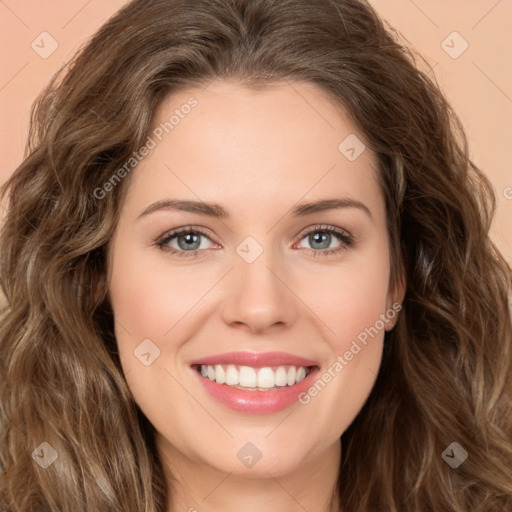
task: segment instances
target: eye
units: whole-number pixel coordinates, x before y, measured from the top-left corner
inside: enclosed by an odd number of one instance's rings
[[[174,230],[164,235],[156,244],[159,248],[167,252],[180,256],[188,257],[195,256],[201,251],[210,248],[207,243],[202,243],[208,240],[212,245],[213,243],[206,232],[199,228],[186,227]]]
[[[221,247],[212,241],[208,233],[200,228],[187,226],[189,227],[179,228],[165,234],[156,244],[160,249],[180,257],[196,257],[202,252],[208,249]],[[318,225],[301,234],[300,243],[295,247],[312,251],[312,255],[316,256],[320,255],[325,256],[337,254],[351,246],[353,243],[353,239],[351,235],[345,231],[333,226]],[[309,247],[305,247],[301,244],[304,239],[309,245]],[[332,246],[333,243],[337,245]]]
[[[321,255],[326,255],[337,254],[353,244],[353,239],[351,235],[345,231],[333,226],[327,226],[319,225],[302,234],[301,242],[305,239],[309,245],[306,249],[312,250],[314,256]],[[299,245],[300,249],[305,247]],[[333,243],[338,244],[332,247]]]

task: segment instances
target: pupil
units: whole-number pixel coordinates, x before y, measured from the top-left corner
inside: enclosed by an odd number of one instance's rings
[[[181,249],[196,249],[199,247],[200,243],[196,246],[192,247],[193,244],[197,244],[199,239],[199,236],[195,234],[189,233],[178,237],[178,245],[179,245]],[[180,240],[185,239],[185,244],[182,244]]]
[[[329,233],[323,232],[316,232],[312,237],[312,241],[310,238],[310,243],[313,248],[324,249],[328,248],[330,244],[330,239],[331,235]],[[313,244],[316,243],[320,243],[321,247],[314,247]]]

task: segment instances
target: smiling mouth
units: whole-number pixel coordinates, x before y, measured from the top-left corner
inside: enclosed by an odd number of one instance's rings
[[[204,378],[221,385],[225,385],[237,389],[249,391],[270,391],[293,386],[302,381],[311,372],[314,367],[310,366],[299,366],[289,365],[258,367],[228,364],[202,365],[197,364],[192,367]]]

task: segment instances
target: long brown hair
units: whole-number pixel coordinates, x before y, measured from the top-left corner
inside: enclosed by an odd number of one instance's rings
[[[338,491],[345,512],[462,511],[484,512],[512,510],[512,414],[512,331],[509,305],[512,271],[487,235],[496,203],[490,182],[470,159],[463,128],[435,83],[417,67],[414,55],[380,19],[367,2],[360,0],[133,0],[112,17],[54,78],[34,105],[26,158],[1,190],[9,205],[1,233],[0,272],[6,300],[0,330],[0,506],[5,512],[49,511],[56,512],[165,512],[168,490],[153,442],[153,429],[131,397],[118,357],[107,290],[97,295],[98,284],[106,272],[106,247],[114,230],[129,175],[100,197],[96,193],[146,141],[155,106],[168,94],[219,79],[233,79],[252,89],[281,80],[314,83],[346,111],[378,157],[380,182],[386,201],[395,282],[404,274],[408,287],[396,329],[386,334],[382,366],[372,393],[351,427],[342,435],[343,455]],[[454,470],[440,454],[454,441],[468,452],[468,459]],[[45,470],[36,463],[37,453],[51,446],[59,458]]]

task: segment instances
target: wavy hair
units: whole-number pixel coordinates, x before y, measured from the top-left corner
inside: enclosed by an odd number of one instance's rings
[[[115,228],[129,175],[100,200],[94,194],[146,141],[155,107],[166,95],[215,80],[234,79],[248,88],[259,89],[280,80],[314,83],[351,118],[378,157],[380,183],[386,202],[394,281],[406,278],[407,288],[400,318],[394,330],[386,334],[382,364],[375,386],[360,413],[342,437],[343,456],[338,489],[344,512],[493,512],[512,510],[512,383],[511,270],[488,236],[496,202],[490,182],[471,160],[463,128],[434,80],[418,68],[416,54],[400,41],[400,37],[362,0],[133,0],[112,17],[53,79],[34,104],[25,158],[0,191],[7,208],[1,231],[0,271],[5,298],[0,329],[0,508],[6,512],[164,512],[169,491],[155,447],[153,427],[138,408],[124,379],[116,346],[108,291],[97,287],[106,272],[108,243]],[[467,459],[456,471],[443,461],[441,453],[454,440],[470,453]],[[45,470],[34,462],[34,450],[46,441],[58,455],[57,461]]]

